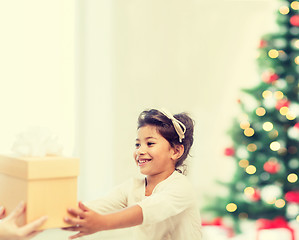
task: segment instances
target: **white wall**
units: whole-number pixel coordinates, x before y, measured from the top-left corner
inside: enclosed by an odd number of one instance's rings
[[[25,2],[20,0],[5,1],[1,0],[0,17],[1,40],[0,105],[2,111],[0,144],[1,152],[8,152],[17,133],[27,126],[38,125],[47,127],[57,133],[65,147],[67,153],[78,155],[82,158],[79,195],[81,199],[90,199],[104,193],[112,186],[132,175],[136,170],[131,156],[134,145],[137,115],[145,108],[163,106],[173,112],[188,111],[196,121],[195,141],[190,174],[200,194],[208,192],[216,176],[226,178],[231,172],[229,161],[222,156],[223,148],[229,145],[229,139],[225,133],[237,108],[236,102],[240,88],[254,84],[257,80],[255,64],[255,52],[259,38],[263,34],[271,30],[274,22],[274,5],[272,1],[202,1],[198,0],[182,1],[135,0],[121,1],[99,1],[95,0],[77,1],[29,0]]]
[[[17,134],[31,126],[38,126],[49,129],[55,134],[59,136],[60,141],[64,146],[64,153],[73,154],[75,133],[75,108],[74,101],[75,97],[74,62],[75,7],[73,0],[12,0],[8,1],[0,0],[0,80],[0,107],[1,111],[0,128],[0,153],[9,153]]]
[[[85,105],[85,111],[92,115],[105,117],[100,122],[106,125],[106,130],[95,130],[96,136],[83,140],[88,144],[94,145],[92,152],[90,147],[88,154],[96,157],[86,169],[93,174],[85,185],[88,196],[92,196],[96,186],[103,191],[107,186],[107,182],[102,184],[103,180],[109,176],[109,186],[119,183],[136,172],[132,156],[136,131],[136,121],[139,113],[146,108],[163,106],[174,112],[187,111],[193,116],[196,122],[195,140],[190,167],[190,176],[198,190],[199,198],[206,194],[217,194],[219,189],[214,185],[215,178],[227,179],[233,171],[231,161],[223,156],[223,149],[231,144],[226,134],[232,119],[237,113],[237,102],[241,88],[251,86],[258,81],[255,58],[258,44],[261,35],[273,30],[275,4],[271,1],[236,1],[164,0],[141,0],[113,1],[113,5],[106,1],[106,5],[110,10],[104,26],[102,12],[105,1],[88,0],[85,6],[89,17],[85,19],[85,50],[84,66],[93,66],[84,72],[92,78],[98,77],[98,82],[94,83],[91,93],[99,98],[103,90],[102,86],[106,83],[109,94],[107,101],[102,102],[98,99],[96,103]],[[103,70],[102,60],[105,66],[107,49],[111,49],[108,58],[112,65]],[[112,31],[106,31],[106,23],[111,24]],[[101,107],[108,105],[112,111],[107,111]],[[84,81],[88,84],[89,78],[84,77]],[[92,129],[98,125],[88,125]],[[108,68],[110,75],[105,75]]]

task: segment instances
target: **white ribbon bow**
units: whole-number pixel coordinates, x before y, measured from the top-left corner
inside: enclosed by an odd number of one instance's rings
[[[159,110],[159,111],[172,121],[174,127],[179,137],[179,142],[182,143],[182,141],[185,137],[186,127],[183,123],[176,119],[171,113],[164,109],[163,109]]]

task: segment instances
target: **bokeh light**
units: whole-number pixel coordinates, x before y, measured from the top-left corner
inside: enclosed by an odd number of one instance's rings
[[[275,206],[278,208],[283,208],[285,205],[285,201],[283,199],[279,199],[275,201]]]
[[[289,112],[286,114],[286,118],[289,120],[294,120],[296,117],[297,116],[293,113]]]
[[[240,167],[245,168],[249,165],[249,161],[247,159],[243,159],[239,161],[239,165]]]
[[[248,137],[250,137],[254,135],[254,129],[250,128],[248,128],[244,130],[244,135]]]
[[[265,90],[262,94],[263,98],[266,99],[272,97],[272,95],[273,95],[271,91],[267,90]]]
[[[254,188],[252,187],[246,187],[244,190],[244,194],[248,196],[250,196],[254,194],[255,192]]]
[[[271,131],[273,128],[273,124],[270,122],[265,122],[263,125],[263,129],[266,131]]]
[[[281,6],[279,9],[279,12],[283,15],[287,15],[288,14],[290,10],[289,11],[289,7],[285,6]]]
[[[279,134],[277,130],[272,130],[274,131],[269,132],[269,137],[272,139],[277,138]]]
[[[228,205],[227,203],[226,210],[229,212],[235,212],[237,209],[237,205],[234,203],[229,203]]]
[[[252,165],[250,165],[246,168],[245,172],[246,170],[246,173],[250,174],[254,174],[256,171],[256,167]]]
[[[279,56],[279,52],[275,49],[271,49],[268,53],[268,54],[270,58],[277,58]]]
[[[294,173],[290,173],[292,174],[289,174],[287,178],[290,183],[294,183],[297,182],[298,178],[298,176]]]
[[[291,8],[295,10],[299,10],[299,2],[297,1],[293,1],[290,6],[291,6]]]
[[[284,96],[283,92],[280,91],[276,91],[274,94],[275,98],[278,100],[282,99]]]
[[[256,109],[256,115],[260,116],[264,116],[266,114],[266,110],[262,107],[260,107]]]
[[[273,151],[278,151],[279,150],[281,146],[279,142],[275,141],[270,144],[270,149]]]
[[[289,111],[289,108],[285,106],[283,107],[281,107],[279,111],[281,115],[287,115]]]
[[[247,121],[242,121],[240,124],[240,128],[242,129],[246,129],[250,127],[250,123]]]
[[[247,150],[251,152],[255,152],[257,149],[257,145],[253,143],[249,144],[248,143]]]

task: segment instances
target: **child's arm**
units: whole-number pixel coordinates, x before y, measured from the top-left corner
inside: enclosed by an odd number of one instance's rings
[[[130,227],[138,225],[143,222],[143,215],[141,207],[137,205],[130,207],[124,209],[114,213],[108,214],[100,214],[95,212],[88,208],[79,201],[79,208],[75,209],[68,209],[68,211],[73,217],[66,217],[64,221],[74,226],[66,229],[66,230],[75,231],[80,231],[75,235],[71,236],[70,239],[73,239],[94,233],[99,231],[106,230],[121,228]]]

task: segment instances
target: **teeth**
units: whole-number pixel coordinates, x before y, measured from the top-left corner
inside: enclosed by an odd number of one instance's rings
[[[144,163],[149,161],[151,160],[138,160],[139,163]]]

